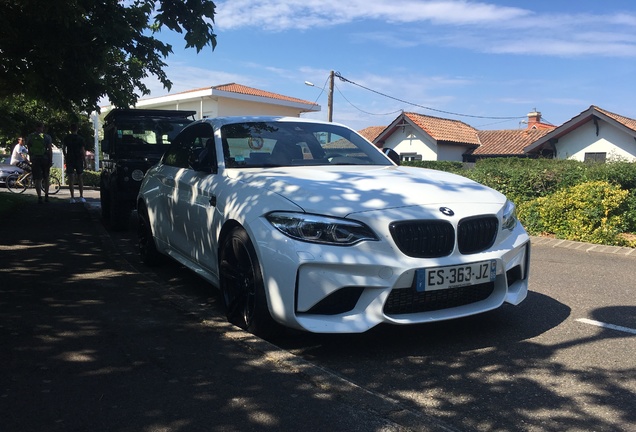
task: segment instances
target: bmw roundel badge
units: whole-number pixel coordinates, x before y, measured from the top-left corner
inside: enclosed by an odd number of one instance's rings
[[[447,207],[440,207],[439,209],[444,215],[448,216],[452,216],[454,215],[454,211],[451,209]]]

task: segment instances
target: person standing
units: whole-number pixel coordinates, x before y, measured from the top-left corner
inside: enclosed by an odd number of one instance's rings
[[[70,124],[70,134],[65,137],[63,141],[62,149],[64,157],[69,184],[70,198],[70,203],[81,202],[86,202],[83,196],[83,181],[82,174],[86,166],[86,154],[84,140],[78,133],[78,124]],[[76,202],[74,195],[74,188],[75,178],[77,179],[80,197]]]
[[[35,131],[27,136],[26,144],[31,162],[32,174],[38,198],[38,203],[42,203],[42,189],[45,193],[44,201],[48,202],[49,178],[50,170],[53,161],[52,146],[52,141],[50,136],[44,133],[44,124],[40,122],[36,126]]]
[[[19,137],[15,146],[14,147],[11,155],[10,164],[18,167],[26,171],[30,171],[30,166],[28,158],[28,151],[24,143],[24,139],[21,137]]]

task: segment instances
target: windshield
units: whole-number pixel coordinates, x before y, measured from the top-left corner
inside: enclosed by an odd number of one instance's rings
[[[118,121],[116,133],[119,144],[125,147],[129,150],[135,150],[146,151],[154,149],[163,152],[166,147],[183,128],[192,121],[180,118],[173,119],[133,119],[129,122],[123,121]]]
[[[355,132],[341,126],[330,124],[291,122],[247,122],[224,125],[221,129],[226,167],[262,167],[285,166],[331,165],[391,165],[390,161],[371,144]]]

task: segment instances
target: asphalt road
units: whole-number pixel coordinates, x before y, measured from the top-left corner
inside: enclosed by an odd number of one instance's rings
[[[317,335],[291,332],[267,344],[248,342],[249,350],[265,350],[273,368],[303,370],[324,393],[323,397],[355,407],[355,412],[380,414],[392,425],[355,427],[355,420],[335,430],[422,430],[469,431],[636,431],[636,254],[627,255],[615,249],[604,250],[588,245],[533,239],[530,295],[519,307],[505,306],[493,312],[460,320],[410,327],[382,326],[360,335]],[[163,295],[171,298],[170,306],[199,317],[201,322],[220,323],[223,317],[216,292],[177,263],[151,270],[140,264],[135,252],[134,215],[130,231],[123,233],[105,232],[118,256],[131,272],[158,285]],[[227,335],[241,333],[226,325],[218,330]],[[174,380],[181,379],[182,372],[166,366],[166,373],[175,373]],[[310,430],[328,430],[310,422],[303,429]],[[164,430],[189,430],[174,425]]]
[[[399,406],[438,421],[441,429],[463,431],[636,431],[636,254],[617,248],[533,238],[530,295],[519,307],[506,306],[490,313],[455,321],[410,327],[382,326],[361,335],[335,335],[289,334],[273,342],[277,346]],[[207,304],[222,316],[215,294],[180,266],[175,265],[153,274],[194,301]],[[133,215],[130,233],[114,235],[131,262],[136,262],[133,234],[135,220]]]

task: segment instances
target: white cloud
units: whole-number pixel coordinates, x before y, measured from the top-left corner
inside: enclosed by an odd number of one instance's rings
[[[151,92],[150,96],[144,96],[139,99],[144,99],[182,92],[200,88],[210,87],[234,82],[246,85],[254,85],[254,81],[251,76],[246,75],[230,73],[218,70],[212,70],[198,67],[194,67],[168,61],[169,66],[166,70],[167,74],[173,85],[169,92],[163,86],[156,77],[150,76],[144,82]]]
[[[423,1],[411,0],[347,0],[230,0],[217,3],[216,27],[222,31],[243,28],[255,28],[269,32],[317,29],[375,19],[379,24],[367,33],[354,32],[352,36],[354,41],[373,41],[392,47],[411,48],[416,46],[438,44],[481,52],[559,56],[579,56],[586,55],[624,57],[636,57],[636,14],[621,12],[604,14],[536,12],[526,8],[502,6],[487,1],[453,0]],[[400,23],[400,26],[386,27],[383,23]]]
[[[469,24],[492,23],[525,17],[531,14],[529,10],[513,7],[504,7],[482,2],[459,0],[424,1],[412,0],[394,0],[390,2],[383,0],[230,0],[217,2],[217,15],[215,20],[219,29],[231,29],[254,26],[272,31],[278,31],[290,29],[304,29],[348,23],[359,19],[372,19],[393,22],[405,23],[427,21],[446,24]]]

